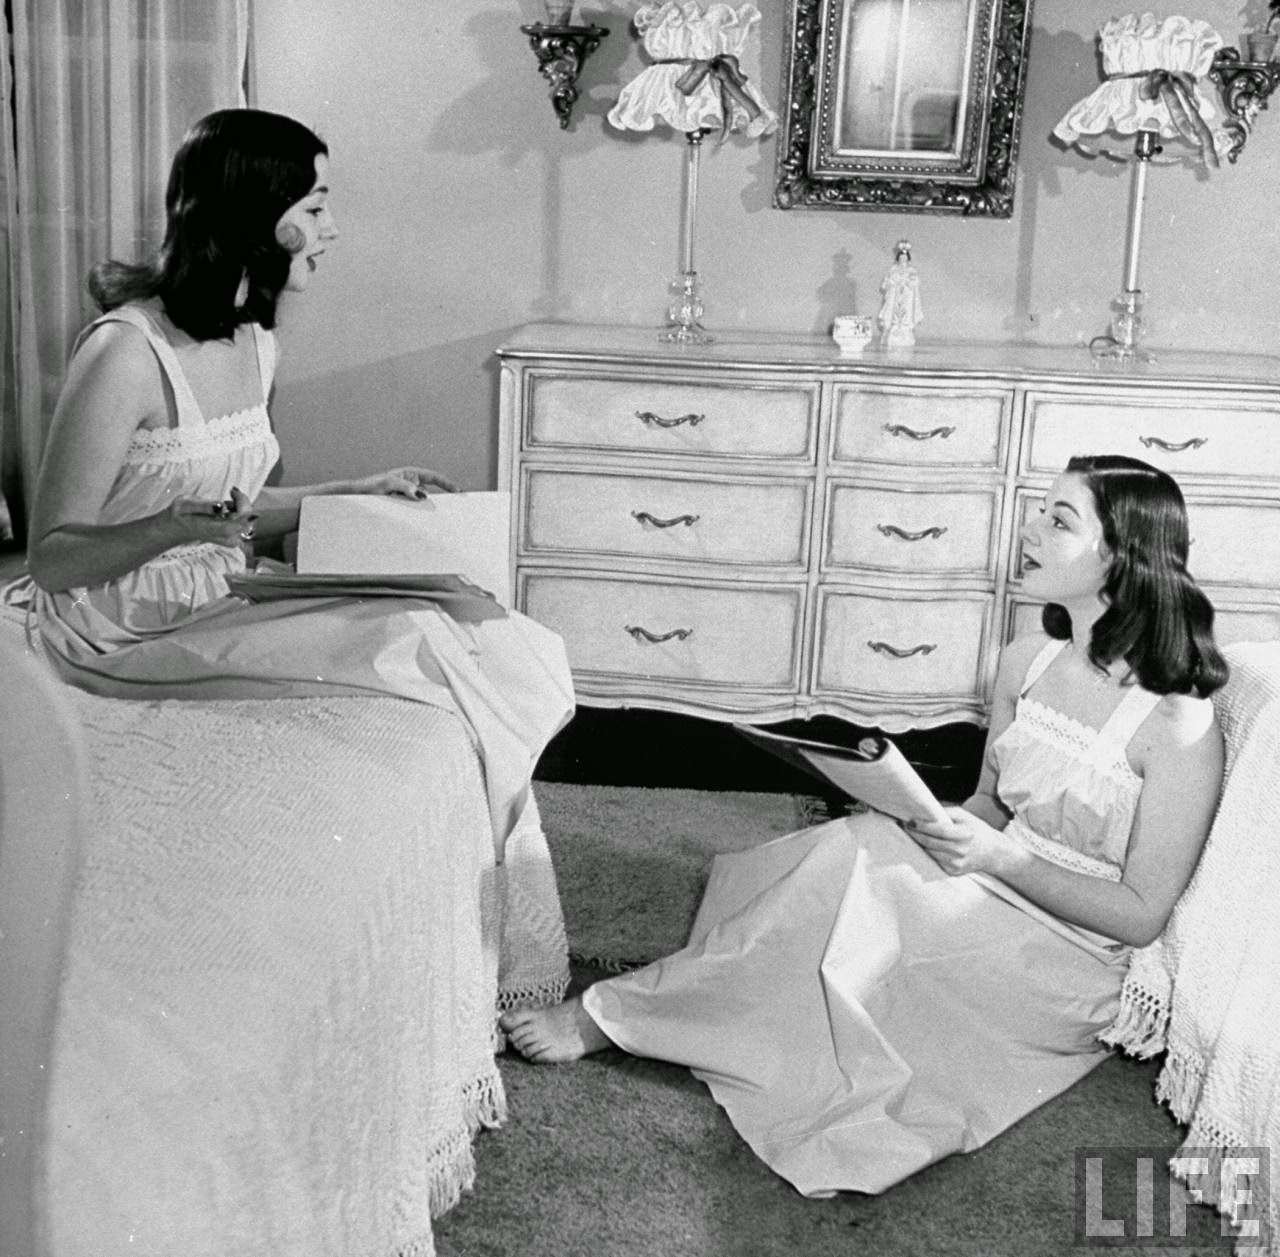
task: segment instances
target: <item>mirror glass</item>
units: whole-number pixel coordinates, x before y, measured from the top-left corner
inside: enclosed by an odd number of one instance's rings
[[[1029,16],[1026,0],[793,0],[787,92],[775,201],[781,208],[816,206],[1009,216],[1012,212],[1016,151]]]
[[[963,122],[961,112],[966,103],[964,90],[972,45],[971,28],[977,0],[864,0],[844,6],[843,46],[847,51],[847,70],[839,85],[836,144],[840,152],[877,154],[915,151],[955,154]]]

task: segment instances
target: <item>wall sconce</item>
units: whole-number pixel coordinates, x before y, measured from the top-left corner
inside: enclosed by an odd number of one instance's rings
[[[1229,116],[1223,120],[1223,128],[1232,138],[1226,155],[1230,163],[1234,163],[1242,150],[1258,113],[1267,107],[1268,99],[1280,83],[1280,63],[1268,59],[1274,48],[1276,35],[1268,33],[1270,47],[1258,45],[1258,35],[1242,38],[1246,57],[1233,47],[1223,47],[1216,53],[1207,75],[1219,88]],[[1265,50],[1267,57],[1252,58]]]
[[[584,62],[609,32],[607,28],[591,25],[572,25],[572,0],[543,0],[547,21],[520,26],[521,31],[527,35],[537,58],[539,71],[549,81],[552,104],[562,129],[568,128],[572,108],[579,95],[576,83]]]

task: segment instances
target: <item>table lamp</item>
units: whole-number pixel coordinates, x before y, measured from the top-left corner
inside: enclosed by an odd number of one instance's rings
[[[1147,358],[1140,345],[1143,328],[1143,294],[1139,285],[1139,253],[1147,176],[1150,165],[1181,162],[1218,167],[1219,151],[1226,152],[1231,141],[1223,126],[1223,111],[1201,87],[1224,41],[1205,21],[1177,16],[1160,19],[1149,13],[1127,15],[1107,22],[1099,32],[1104,82],[1072,107],[1053,130],[1057,138],[1089,156],[1103,155],[1133,163],[1122,289],[1114,300],[1109,331],[1091,340],[1090,349],[1097,357]]]
[[[712,3],[704,12],[694,0],[668,0],[660,4],[641,5],[632,22],[652,63],[626,85],[606,118],[618,130],[651,131],[659,122],[686,137],[680,271],[671,282],[667,324],[659,339],[679,344],[705,343],[711,338],[701,324],[703,305],[700,282],[694,265],[694,241],[699,159],[703,137],[718,130],[722,141],[738,130],[754,140],[773,131],[777,117],[739,67],[739,59],[748,47],[761,14],[753,4]]]

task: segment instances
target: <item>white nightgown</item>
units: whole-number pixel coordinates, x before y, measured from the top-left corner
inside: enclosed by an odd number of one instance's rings
[[[369,598],[298,599],[256,604],[229,595],[225,576],[245,570],[245,555],[239,547],[200,542],[171,548],[139,568],[100,586],[50,593],[31,585],[28,594],[47,653],[69,682],[98,694],[130,698],[252,698],[342,693],[396,695],[461,713],[479,748],[498,851],[526,809],[531,773],[544,746],[574,711],[572,682],[561,638],[515,611],[503,617],[467,623],[421,599]],[[176,400],[177,425],[169,429],[137,429],[96,523],[110,525],[161,512],[178,496],[225,501],[234,485],[254,500],[280,454],[265,407],[275,366],[274,336],[256,325],[249,326],[257,352],[263,400],[249,409],[205,420],[171,345],[143,308],[124,305],[95,322],[124,321],[145,334]]]
[[[687,948],[636,972],[595,984],[584,994],[584,1007],[610,1038],[631,1053],[689,1065],[708,1086],[744,1139],[768,1165],[808,1196],[843,1190],[879,1192],[940,1157],[978,1147],[1091,1070],[1108,1054],[1095,1037],[1114,1020],[1129,948],[1056,919],[991,878],[949,876],[889,818],[866,813],[786,836],[749,851],[718,856]],[[1102,730],[1089,729],[1026,696],[1064,643],[1050,641],[1029,668],[1011,725],[994,744],[1000,797],[1013,814],[1008,830],[1045,857],[1084,873],[1119,880],[1142,781],[1127,762],[1125,746],[1160,697],[1137,686],[1130,688]]]

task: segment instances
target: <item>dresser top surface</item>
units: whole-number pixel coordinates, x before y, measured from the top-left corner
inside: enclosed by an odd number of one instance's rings
[[[672,345],[659,341],[657,327],[533,322],[518,329],[497,351],[503,358],[617,363],[621,365],[734,369],[797,370],[845,375],[917,375],[932,379],[977,377],[1016,380],[1054,379],[1065,382],[1110,384],[1175,382],[1280,388],[1280,357],[1152,349],[1150,361],[1112,361],[1095,359],[1084,346],[922,340],[908,350],[887,350],[868,345],[862,352],[843,356],[829,338],[810,334],[710,329],[714,341],[700,345]]]

